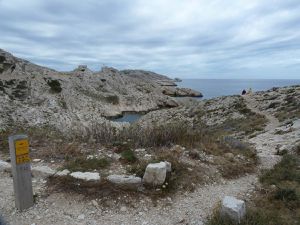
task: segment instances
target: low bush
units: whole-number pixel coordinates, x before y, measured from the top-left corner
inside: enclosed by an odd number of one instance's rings
[[[121,155],[122,159],[129,163],[133,163],[137,161],[137,157],[135,155],[134,151],[130,149],[128,149],[126,150],[121,152]]]
[[[245,217],[239,224],[240,225],[284,225],[283,220],[279,216],[279,215],[274,212],[267,211],[262,211],[258,209],[247,208],[247,213]],[[237,225],[237,223],[233,221],[229,218],[225,218],[220,215],[220,211],[218,207],[214,212],[212,216],[208,218],[208,221],[204,224],[207,225]]]
[[[287,188],[279,188],[275,193],[274,198],[278,200],[285,201],[294,201],[298,200],[298,197],[295,189]]]
[[[299,158],[294,155],[284,155],[282,159],[274,168],[264,172],[260,177],[260,181],[262,182],[263,188],[252,197],[252,202],[248,202],[247,213],[245,217],[241,222],[240,225],[298,225],[300,216],[300,181]],[[206,225],[236,225],[227,218],[223,219],[220,215],[219,207],[208,219]]]
[[[267,171],[260,177],[260,181],[264,184],[271,185],[280,185],[281,182],[289,181],[292,182],[296,182],[300,184],[300,172],[298,168],[300,164],[300,159],[292,155],[284,155],[282,159],[279,163],[275,165],[273,169]]]
[[[78,171],[86,172],[90,171],[99,170],[107,167],[110,165],[110,161],[108,159],[104,158],[95,158],[87,159],[83,157],[81,157],[74,159],[75,160],[66,161],[63,167],[63,169],[67,169],[73,172]]]
[[[106,97],[105,98],[106,102],[110,103],[111,104],[115,105],[119,104],[119,97],[116,95],[111,95]]]
[[[47,83],[50,87],[52,92],[56,93],[60,93],[62,90],[62,88],[60,82],[57,80],[48,80]]]

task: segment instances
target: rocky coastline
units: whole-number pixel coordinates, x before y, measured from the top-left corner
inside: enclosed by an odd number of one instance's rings
[[[78,129],[81,127],[88,127],[91,122],[95,120],[105,122],[107,118],[116,118],[121,116],[126,112],[133,112],[144,113],[160,109],[178,107],[181,103],[173,97],[188,96],[201,96],[201,93],[192,90],[187,88],[178,88],[174,80],[162,75],[147,71],[137,70],[126,70],[120,71],[113,68],[105,67],[96,72],[91,71],[87,66],[81,65],[76,69],[70,72],[61,72],[51,69],[33,64],[28,61],[18,58],[7,52],[0,50],[0,103],[3,106],[0,111],[1,116],[0,123],[0,127],[8,127],[15,123],[27,124],[29,126],[54,126],[55,128],[65,132],[71,129]]]

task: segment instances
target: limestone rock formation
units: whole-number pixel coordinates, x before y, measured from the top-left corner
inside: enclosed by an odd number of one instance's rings
[[[116,69],[108,67],[104,67],[101,71],[93,72],[86,65],[81,65],[76,69],[70,72],[59,72],[51,69],[36,65],[25,60],[15,57],[11,54],[0,49],[0,125],[1,129],[6,129],[20,123],[25,127],[52,127],[65,133],[71,130],[73,134],[77,132],[81,133],[88,133],[90,128],[96,123],[101,124],[110,123],[115,127],[121,126],[117,123],[112,123],[106,119],[118,116],[125,112],[147,112],[163,108],[168,108],[177,107],[180,103],[174,98],[163,94],[164,85],[176,85],[173,80],[165,76],[151,72],[139,70],[130,70],[120,71]],[[183,89],[182,92],[188,95],[187,91]],[[189,91],[190,95],[194,97],[194,93]],[[179,93],[181,89],[176,88]]]

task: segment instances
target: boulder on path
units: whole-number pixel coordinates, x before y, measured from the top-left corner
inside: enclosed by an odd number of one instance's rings
[[[221,211],[221,216],[225,217],[229,217],[231,219],[236,223],[240,223],[242,218],[245,216],[246,212],[245,202],[242,200],[236,199],[235,197],[229,196],[225,196],[225,197],[222,202]]]
[[[162,162],[158,163],[150,163],[146,168],[145,173],[143,177],[143,182],[147,184],[154,185],[162,185],[165,181],[167,173],[168,167],[168,166],[165,162]]]
[[[126,188],[135,188],[139,187],[142,183],[142,179],[139,177],[134,176],[130,175],[131,176],[125,175],[109,175],[107,178],[108,181],[116,185]]]
[[[69,175],[74,178],[83,180],[88,181],[100,181],[101,177],[100,177],[99,173],[95,172],[97,173],[89,172],[74,172]]]
[[[51,176],[55,174],[55,171],[49,167],[47,166],[35,166],[37,167],[32,167],[32,170],[31,170],[34,177],[46,177]]]
[[[0,160],[0,172],[10,172],[11,170],[11,164],[4,161]]]
[[[68,169],[63,169],[65,170],[59,171],[55,174],[58,176],[66,176],[71,173]]]

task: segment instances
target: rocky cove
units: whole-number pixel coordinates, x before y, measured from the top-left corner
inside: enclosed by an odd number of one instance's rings
[[[167,77],[152,72],[137,70],[129,70],[119,71],[113,68],[104,67],[100,72],[94,72],[90,70],[85,66],[80,66],[72,72],[60,72],[33,64],[25,60],[19,59],[15,57],[7,52],[0,50],[1,80],[0,85],[2,110],[0,124],[3,127],[7,121],[21,121],[30,125],[50,125],[60,130],[65,129],[84,126],[93,120],[107,121],[105,118],[119,117],[125,112],[147,112],[163,108],[168,108],[177,107],[179,104],[176,99],[170,96],[200,96],[201,93],[185,88],[178,88],[173,80]],[[9,115],[4,112],[8,108],[13,111],[13,115]],[[18,104],[11,104],[15,102]]]

